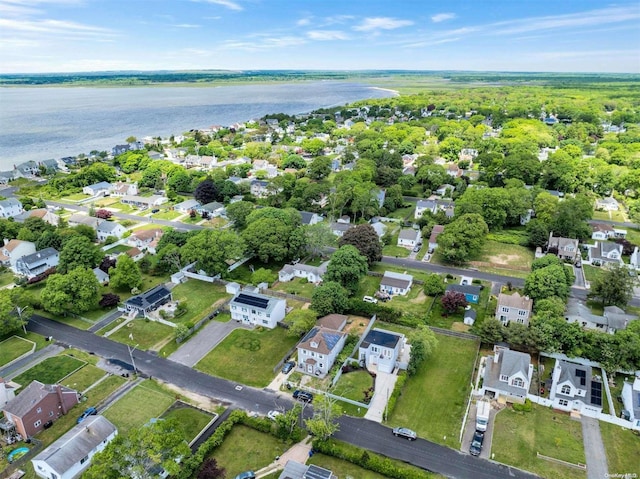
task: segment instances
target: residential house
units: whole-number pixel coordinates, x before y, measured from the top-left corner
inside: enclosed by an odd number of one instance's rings
[[[614,211],[619,211],[619,202],[612,197],[606,197],[608,198],[596,199],[595,206],[595,210]]]
[[[104,286],[108,284],[110,279],[109,275],[99,268],[97,267],[92,270],[96,278],[100,284]]]
[[[159,206],[168,201],[167,197],[160,195],[153,195],[146,197],[135,195],[125,195],[120,200],[122,204],[127,204],[139,208],[151,208],[155,206]]]
[[[428,252],[431,253],[436,249],[438,245],[437,240],[438,236],[443,232],[444,228],[444,226],[440,225],[434,225],[431,232],[428,245]]]
[[[109,237],[115,237],[121,239],[125,232],[126,232],[126,228],[119,223],[112,221],[102,221],[98,226],[96,231],[97,235],[98,241],[105,241]]]
[[[623,265],[622,257],[623,245],[611,242],[606,242],[598,241],[595,245],[588,248],[588,262],[595,266],[618,265]]]
[[[462,148],[458,156],[460,161],[469,161],[469,167],[470,169],[473,164],[473,160],[478,157],[478,151],[477,149],[467,148]]]
[[[316,465],[308,465],[292,460],[288,460],[285,465],[278,479],[338,479],[331,471]]]
[[[327,261],[318,266],[314,266],[301,263],[293,264],[286,264],[279,272],[279,282],[288,282],[295,278],[305,278],[308,282],[317,284],[321,282],[329,263],[328,261]]]
[[[170,290],[163,285],[159,285],[138,295],[132,297],[126,300],[122,309],[128,313],[137,312],[137,315],[146,317],[148,313],[156,309],[160,306],[172,300],[172,295]]]
[[[104,181],[98,183],[90,185],[83,187],[82,192],[93,197],[96,196],[104,196],[111,193],[112,187],[111,183]]]
[[[411,249],[418,245],[421,241],[421,234],[420,230],[411,228],[402,228],[398,236],[397,246],[399,246]]]
[[[522,352],[513,351],[508,348],[496,345],[494,348],[494,355],[486,358],[484,369],[481,393],[483,394],[487,393],[492,394],[498,400],[501,398],[508,402],[512,402],[523,403],[527,396],[531,382],[533,371],[530,355]]]
[[[639,317],[628,313],[616,306],[609,306],[605,307],[602,315],[598,315],[591,312],[590,308],[574,298],[569,298],[566,311],[565,318],[569,323],[576,322],[586,329],[598,330],[613,334],[618,331],[626,329],[630,322],[638,319]]]
[[[452,185],[448,184],[443,184],[435,191],[436,193],[437,194],[441,196],[445,196],[449,193],[454,191],[455,189],[456,188]]]
[[[433,200],[418,200],[416,204],[416,209],[414,215],[414,219],[418,219],[422,217],[425,211],[429,211],[435,215],[438,209],[438,204]]]
[[[342,237],[346,231],[347,231],[353,227],[353,225],[346,223],[341,222],[337,222],[331,223],[331,230],[334,235],[340,237]]]
[[[96,230],[100,223],[106,221],[97,217],[93,217],[80,213],[73,213],[67,220],[69,226],[74,227],[82,224],[90,227]]]
[[[577,239],[566,238],[562,237],[554,237],[551,231],[547,247],[547,253],[556,254],[560,259],[574,262],[580,258],[580,254],[578,244],[579,243]]]
[[[111,152],[113,156],[117,156],[127,152],[131,150],[131,148],[129,144],[124,144],[120,145],[117,145],[112,148]]]
[[[130,246],[139,248],[141,250],[147,250],[152,254],[156,254],[156,248],[159,241],[163,234],[163,230],[159,228],[155,228],[153,229],[145,229],[132,232],[127,241]]]
[[[385,271],[380,283],[380,291],[392,295],[400,295],[405,296],[409,292],[413,282],[413,277],[412,275],[393,272],[389,271]]]
[[[45,208],[35,208],[14,217],[15,222],[23,223],[27,219],[32,217],[36,217],[41,219],[47,223],[56,226],[59,224],[60,217],[55,213]]]
[[[19,175],[26,178],[29,178],[40,175],[40,169],[38,164],[34,161],[28,161],[17,165],[16,169]]]
[[[11,170],[9,171],[4,171],[0,172],[0,185],[7,185],[9,182],[18,178],[18,175],[16,170]]]
[[[21,202],[14,198],[8,198],[0,201],[0,218],[10,218],[15,217],[19,215],[24,212],[23,206]]]
[[[72,407],[78,403],[78,393],[74,390],[55,384],[44,384],[38,381],[34,380],[2,408],[6,420],[14,427],[16,432],[24,438],[32,437],[42,430],[47,422],[56,420],[67,413]]]
[[[534,210],[532,209],[528,209],[525,213],[520,215],[520,225],[524,226],[528,224],[531,220],[534,214]]]
[[[174,204],[174,209],[182,213],[188,213],[192,211],[200,212],[202,206],[197,200],[193,199],[189,199],[175,205]]]
[[[226,212],[224,205],[218,202],[211,202],[206,204],[201,207],[201,212],[204,213],[206,212],[210,217],[216,217],[225,216]]]
[[[232,319],[246,324],[266,327],[271,329],[275,328],[278,322],[284,319],[286,312],[286,300],[244,290],[237,293],[230,302],[230,310]]]
[[[621,396],[623,401],[624,409],[628,415],[628,419],[635,428],[640,428],[640,377],[635,377],[633,383],[626,381],[624,382]]]
[[[10,240],[4,239],[4,245],[0,251],[0,263],[11,268],[11,270],[17,273],[17,261],[24,256],[32,254],[36,252],[36,248],[35,243],[32,242],[14,239]]]
[[[82,423],[78,424],[46,448],[31,460],[36,475],[44,479],[72,479],[76,477],[89,467],[93,456],[104,449],[117,436],[117,428],[101,414],[85,418]]]
[[[613,238],[625,238],[627,234],[627,230],[619,229],[614,228],[612,225],[599,223],[594,223],[596,224],[592,224],[592,239],[603,241]]]
[[[640,251],[636,245],[633,252],[630,257],[630,266],[636,269],[640,269]]]
[[[306,374],[313,375],[324,378],[333,365],[337,356],[342,350],[347,337],[347,333],[336,330],[326,328],[322,326],[314,326],[303,338],[297,347],[298,355],[298,367],[300,371]]]
[[[499,293],[495,317],[505,325],[508,325],[511,321],[522,324],[528,325],[532,314],[533,300],[527,296],[522,296],[517,292],[510,294]]]
[[[549,398],[552,402],[553,408],[569,412],[575,412],[592,417],[598,417],[602,410],[603,386],[601,378],[593,373],[591,366],[584,365],[563,360],[556,359],[555,366],[552,373],[552,385]]]
[[[60,169],[60,166],[57,160],[53,159],[48,159],[42,161],[39,166],[42,166],[47,174],[53,174]]]
[[[111,190],[111,195],[116,197],[133,196],[138,195],[138,189],[137,184],[133,184],[120,182],[116,182],[118,183],[113,184]]]
[[[481,291],[481,287],[477,285],[461,284],[462,285],[452,284],[446,287],[446,292],[453,291],[459,292],[465,295],[465,298],[468,303],[474,304],[478,304]]]
[[[382,208],[384,204],[386,196],[386,190],[382,189],[378,189],[374,191],[377,203],[379,208]]]
[[[16,270],[18,274],[25,276],[30,279],[58,265],[59,261],[59,254],[56,249],[49,247],[31,254],[23,256],[16,261]]]
[[[458,178],[462,176],[463,174],[463,170],[458,167],[457,164],[453,163],[448,165],[447,164],[446,173],[453,178]]]
[[[359,354],[358,358],[361,364],[368,368],[375,369],[385,373],[392,373],[396,366],[405,342],[405,338],[403,334],[375,328],[368,332],[359,347]]]
[[[132,247],[132,248],[128,250],[123,254],[125,254],[129,257],[135,262],[140,261],[145,255],[140,249],[136,247]]]
[[[304,211],[300,211],[300,214],[302,218],[302,224],[305,225],[313,225],[318,223],[322,221],[322,216],[319,215],[315,213]]]
[[[0,409],[4,407],[7,403],[15,397],[15,391],[18,387],[17,384],[6,380],[0,376]]]
[[[380,240],[384,235],[387,229],[387,227],[383,222],[379,221],[376,219],[375,221],[373,217],[370,221],[371,227],[373,228],[377,235]]]
[[[252,180],[250,183],[250,193],[257,198],[263,198],[270,195],[268,187],[270,182],[263,180]]]

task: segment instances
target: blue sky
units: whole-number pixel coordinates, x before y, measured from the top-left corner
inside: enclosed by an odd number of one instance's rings
[[[475,0],[438,2],[431,0],[0,0],[0,73],[62,72],[119,70],[270,69],[333,69],[348,70],[371,69],[602,72],[640,72],[640,2],[635,0],[612,3],[588,0]]]

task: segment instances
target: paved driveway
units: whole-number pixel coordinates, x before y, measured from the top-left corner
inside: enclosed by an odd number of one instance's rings
[[[372,398],[367,411],[364,417],[366,419],[381,423],[383,419],[383,414],[389,398],[393,392],[397,378],[396,374],[377,371],[375,381],[375,392]]]
[[[234,330],[240,328],[251,329],[247,326],[244,326],[236,321],[221,322],[212,320],[193,337],[185,343],[175,352],[170,355],[168,359],[189,367],[192,367],[210,351],[214,348],[228,335]]]
[[[582,415],[581,419],[583,438],[587,467],[587,479],[601,479],[608,477],[608,467],[605,449],[603,443],[600,431],[599,420]]]

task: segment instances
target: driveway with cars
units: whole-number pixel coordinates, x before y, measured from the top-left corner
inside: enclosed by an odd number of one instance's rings
[[[461,452],[468,454],[475,429],[477,408],[475,402],[472,402],[463,434],[461,445]],[[498,411],[492,408],[490,411],[489,421],[487,426],[487,430],[484,433],[484,439],[481,453],[479,457],[485,459],[489,459],[491,455],[492,438],[495,418]]]

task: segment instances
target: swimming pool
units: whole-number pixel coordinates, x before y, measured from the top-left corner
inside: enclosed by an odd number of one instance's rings
[[[7,458],[10,464],[14,459],[18,459],[23,456],[29,451],[29,447],[21,447],[12,451],[8,454]]]

